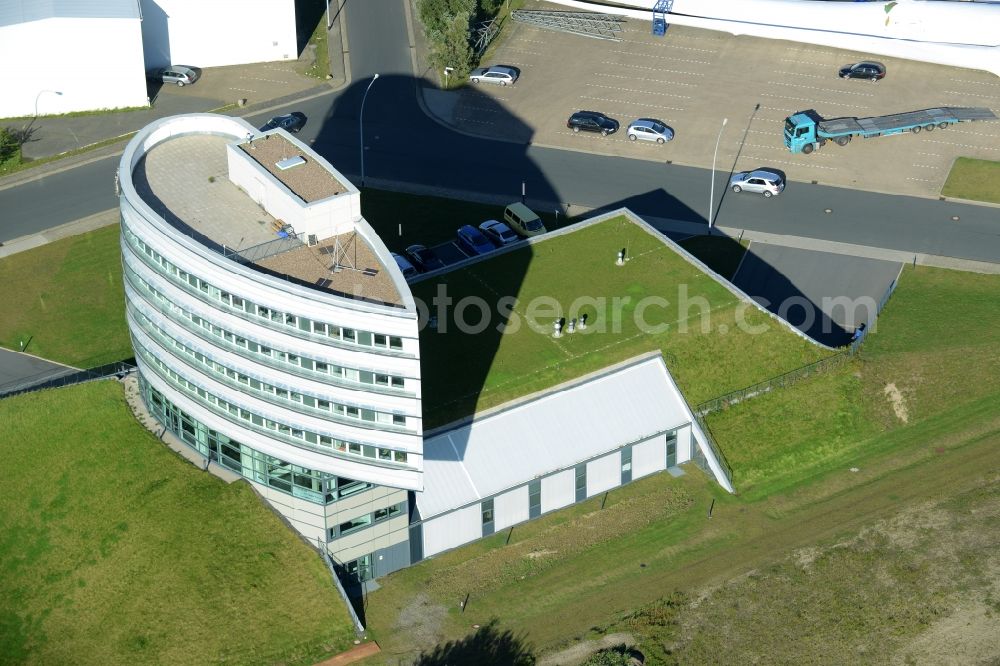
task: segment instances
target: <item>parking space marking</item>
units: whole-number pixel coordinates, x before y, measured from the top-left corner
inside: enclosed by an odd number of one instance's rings
[[[254,89],[250,89],[235,87],[231,87],[228,89],[232,90],[244,92],[256,92],[256,90]]]
[[[510,51],[517,53],[520,53],[537,56],[541,57],[543,54],[537,52],[531,51],[525,49],[511,48],[505,48],[504,50],[505,52]]]
[[[932,153],[920,152],[918,150],[917,154],[927,156],[937,157],[941,157],[941,155],[936,153]]]
[[[638,106],[658,109],[662,109],[676,111],[684,111],[685,109],[681,108],[665,106],[654,104],[632,103],[621,100],[598,97],[586,95],[581,95],[580,99],[587,99],[631,106]]]
[[[981,136],[993,140],[1000,139],[1000,135],[995,134],[991,133],[981,132],[970,130],[966,130],[953,127],[946,129],[952,130],[954,134],[966,135],[970,135]]]
[[[934,165],[916,164],[911,165],[914,167],[920,168],[935,169],[935,170],[940,168],[940,165]]]
[[[636,65],[628,63],[622,63],[610,61],[602,61],[602,64],[612,65],[618,67],[626,67],[636,69],[640,69],[649,71],[664,72],[694,76],[706,76],[702,73],[680,70],[674,70],[648,66]]]
[[[283,80],[278,80],[261,77],[247,76],[240,76],[239,79],[244,80],[261,81],[270,83],[285,84],[288,82]]]
[[[463,111],[470,111],[478,113],[488,113],[495,114],[500,113],[500,110],[494,108],[482,107],[477,105],[467,104],[463,106]]]
[[[681,82],[657,80],[658,79],[638,78],[638,77],[607,73],[603,72],[595,72],[594,76],[600,76],[623,79],[634,81],[643,81],[656,84],[675,86],[680,86],[695,87],[699,84]]]
[[[806,98],[794,97],[769,93],[759,93],[763,96],[798,101],[803,101],[812,104],[825,104],[833,106],[852,106],[852,105],[836,102],[831,102],[822,100],[818,100],[814,98]]]
[[[824,66],[828,66],[830,63],[826,62],[806,61],[799,59],[783,58],[778,61],[785,62],[791,62],[804,65]]]
[[[652,58],[665,59],[674,62],[681,62],[685,63],[710,65],[715,63],[709,61],[705,61],[685,59],[680,59],[674,58],[668,55],[656,55],[637,53],[626,51],[615,51],[622,55],[639,57],[642,58]]]
[[[912,177],[907,177],[906,180],[923,182],[928,183],[936,183],[939,181],[936,179],[928,179]]]
[[[951,83],[959,83],[979,85],[985,85],[993,87],[1000,87],[1000,83],[989,81],[974,81],[953,79]]]
[[[717,49],[706,49],[694,47],[687,47],[678,45],[674,43],[665,42],[653,44],[647,44],[634,42],[629,45],[636,47],[648,47],[656,49],[670,49],[685,50],[709,53],[717,53]]]
[[[741,156],[741,161],[745,160],[749,160],[757,162],[765,162],[768,164],[779,164],[797,167],[802,167],[802,163],[793,162],[785,160],[777,160],[769,157],[765,158],[761,158],[751,155]],[[828,166],[815,164],[810,164],[809,168],[823,169],[828,170],[838,170],[841,168],[839,167]]]
[[[660,92],[625,88],[618,86],[611,86],[593,83],[589,85],[594,87],[615,90],[623,92],[638,93],[645,95],[655,95],[671,97],[682,99],[691,99],[691,96],[677,95],[667,92]]]
[[[492,125],[496,124],[493,121],[483,120],[467,117],[455,117],[455,120],[459,122],[470,123],[482,125]]]
[[[790,75],[794,76],[798,76],[810,78],[825,79],[829,78],[828,76],[822,75],[811,74],[795,72],[781,71],[777,71],[776,74]]]
[[[767,83],[774,85],[780,85],[801,88],[806,88],[811,90],[815,90],[815,86],[811,85],[791,83],[779,81],[768,81]],[[838,91],[838,94],[845,95],[853,95],[858,96],[875,97],[874,93],[867,93],[855,91]]]
[[[974,149],[983,149],[995,151],[1000,151],[1000,147],[994,147],[990,146],[956,143],[948,141],[943,141],[931,139],[923,139],[927,142],[941,144],[949,146]]]
[[[978,97],[992,99],[996,99],[997,95],[995,94],[981,94],[965,92],[956,91],[952,91],[943,91],[947,94],[959,95],[961,96]]]

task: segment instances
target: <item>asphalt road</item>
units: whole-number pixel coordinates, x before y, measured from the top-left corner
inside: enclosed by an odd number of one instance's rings
[[[300,110],[311,119],[299,136],[355,180],[360,172],[358,116],[364,91],[376,71],[380,74],[366,99],[364,120],[366,176],[421,187],[518,198],[524,181],[529,200],[602,208],[627,206],[640,215],[706,222],[710,179],[708,170],[661,163],[487,140],[455,133],[426,116],[417,103],[402,0],[369,0],[346,4],[352,84],[344,89],[250,119],[253,123],[279,112]],[[1000,212],[994,208],[791,182],[780,197],[769,199],[727,191],[728,168],[721,165],[716,175],[717,225],[989,262],[1000,262]],[[116,207],[112,181],[118,158],[107,158],[18,187],[0,191],[0,242],[33,233]]]

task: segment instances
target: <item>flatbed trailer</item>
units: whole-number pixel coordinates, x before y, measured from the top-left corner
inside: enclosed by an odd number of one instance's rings
[[[830,140],[842,146],[848,144],[853,137],[869,138],[906,132],[917,133],[923,130],[943,129],[960,122],[998,119],[991,109],[976,107],[940,107],[887,115],[861,118],[851,117],[825,119],[813,110],[799,112],[786,118],[784,134],[785,144],[791,152],[809,154]]]

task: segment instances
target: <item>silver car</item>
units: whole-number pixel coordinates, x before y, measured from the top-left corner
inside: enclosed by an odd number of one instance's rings
[[[477,84],[483,82],[498,84],[504,86],[514,84],[518,77],[518,72],[513,68],[505,66],[493,66],[474,69],[469,76],[470,81]]]
[[[627,129],[627,135],[629,140],[634,141],[639,140],[654,141],[660,145],[673,139],[674,135],[674,131],[662,123],[654,119],[641,118],[632,122]]]
[[[201,77],[201,70],[197,68],[180,65],[172,65],[152,70],[149,74],[149,79],[162,81],[165,84],[173,83],[180,87],[194,83]]]
[[[762,194],[766,198],[780,194],[785,186],[785,179],[781,174],[768,170],[763,169],[746,172],[735,173],[731,178],[730,185],[733,192],[738,193],[744,191]]]

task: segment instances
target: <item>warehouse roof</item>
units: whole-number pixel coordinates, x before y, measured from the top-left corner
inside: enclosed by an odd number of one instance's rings
[[[415,493],[420,517],[426,519],[489,497],[542,476],[691,422],[690,410],[669,374],[661,356],[657,353],[564,385],[544,394],[511,406],[503,406],[465,424],[428,436],[424,444],[424,492]]]
[[[13,25],[51,18],[128,18],[141,19],[139,0],[0,0],[0,27]]]

